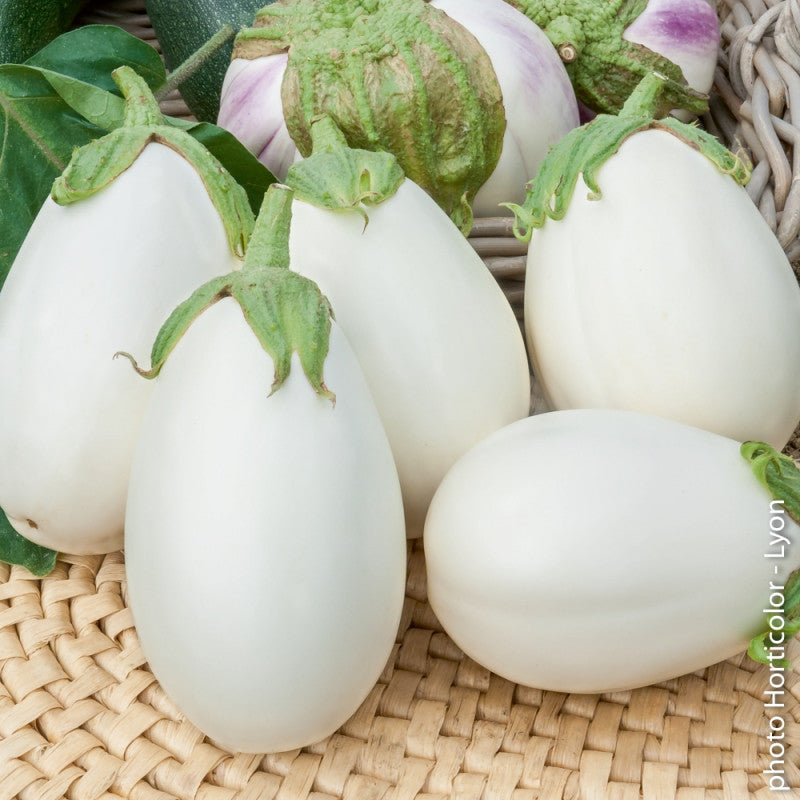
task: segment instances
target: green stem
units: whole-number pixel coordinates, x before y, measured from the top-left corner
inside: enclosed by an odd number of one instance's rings
[[[247,249],[243,269],[255,269],[268,267],[288,269],[290,260],[289,251],[289,235],[294,192],[288,186],[272,183],[265,194]]]
[[[347,142],[343,133],[339,127],[329,115],[324,115],[315,119],[310,126],[310,130],[312,142],[312,152],[318,152],[322,150],[328,150],[335,147],[348,147]]]
[[[142,77],[129,66],[121,66],[112,73],[113,78],[125,98],[124,123],[125,127],[151,127],[165,124],[165,119],[151,91]]]
[[[156,101],[161,101],[175,90],[190,77],[206,62],[214,55],[229,41],[235,36],[236,32],[232,26],[226,24],[213,36],[170,73],[163,85],[155,92]]]
[[[748,463],[757,479],[768,491],[773,500],[779,501],[787,514],[795,522],[800,523],[800,470],[789,456],[776,450],[767,443],[749,441],[742,444],[740,450],[742,456]],[[782,630],[786,637],[793,636],[800,631],[800,567],[796,567],[786,580],[783,595],[783,608],[779,611],[784,620]],[[769,640],[771,629],[767,629],[753,638],[748,649],[748,656],[756,662],[773,664],[774,656],[770,649]],[[789,669],[792,665],[788,660],[783,659],[775,664]]]
[[[665,98],[668,89],[682,90],[678,84],[659,72],[652,71],[646,74],[636,86],[626,100],[618,114],[619,118],[632,119],[645,119],[649,120],[661,118],[671,110],[672,101],[669,97]]]

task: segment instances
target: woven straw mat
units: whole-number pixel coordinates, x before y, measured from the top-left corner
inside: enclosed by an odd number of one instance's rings
[[[127,606],[123,554],[92,557],[62,556],[53,574],[38,580],[24,569],[0,564],[0,800],[119,800],[189,800],[333,800],[479,800],[670,800],[737,800],[800,796],[796,791],[771,791],[767,774],[778,740],[786,784],[800,788],[800,684],[797,671],[786,671],[779,707],[767,708],[770,671],[742,656],[651,687],[603,695],[567,695],[514,685],[470,661],[446,636],[426,601],[424,558],[420,542],[409,543],[407,597],[395,647],[384,672],[361,707],[339,731],[322,742],[295,752],[265,755],[234,754],[218,749],[180,715],[147,668]],[[796,46],[800,2],[727,2],[718,5],[724,35],[712,107],[702,124],[750,157],[756,168],[748,191],[794,261],[800,254],[800,192],[793,146],[800,133],[792,112],[800,114],[800,47]],[[477,219],[471,241],[495,275],[520,316],[525,249],[511,236],[507,220]],[[89,4],[80,21],[118,24],[157,46],[142,3],[123,1]],[[189,116],[178,95],[164,103],[166,113]],[[800,664],[800,642],[793,641],[787,655]],[[781,727],[783,739],[769,739],[771,727]]]

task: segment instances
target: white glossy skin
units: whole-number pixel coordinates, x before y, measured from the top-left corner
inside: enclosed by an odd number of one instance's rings
[[[782,449],[800,420],[800,289],[782,249],[746,193],[705,158],[664,131],[649,131],[632,135],[596,173],[603,199],[592,202],[581,178],[563,221],[547,220],[543,228],[534,231],[529,245],[525,297],[526,332],[534,367],[551,408],[606,407],[634,410],[665,416],[742,441],[755,438]]]
[[[425,530],[428,596],[434,612],[456,644],[479,663],[511,681],[546,690],[587,693],[632,689],[692,672],[743,652],[751,637],[766,629],[771,583],[782,586],[800,562],[800,529],[785,515],[772,522],[769,495],[739,453],[738,442],[654,416],[610,410],[575,410],[531,416],[482,441],[449,472],[433,500]],[[764,558],[766,552],[778,553],[769,529],[785,523],[783,534],[793,542],[781,558]]]
[[[529,413],[530,379],[522,335],[511,308],[490,272],[460,232],[422,189],[406,180],[395,195],[370,210],[368,224],[355,212],[329,212],[295,199],[290,240],[291,268],[313,279],[330,300],[337,319],[357,354],[383,420],[395,456],[402,486],[409,537],[420,537],[428,503],[445,472],[473,444],[496,429]]]
[[[175,348],[160,375],[143,425],[131,476],[125,552],[130,605],[142,648],[155,675],[181,711],[215,742],[234,751],[270,752],[287,750],[317,742],[341,726],[365,698],[384,667],[396,637],[405,585],[405,541],[400,491],[390,449],[358,364],[340,330],[334,324],[325,372],[326,383],[336,394],[336,406],[312,392],[295,354],[287,383],[269,397],[274,368],[232,299],[224,299],[198,317]]]
[[[151,143],[128,170],[98,194],[64,208],[48,198],[35,220],[0,293],[0,369],[8,378],[0,397],[0,504],[19,533],[44,546],[75,554],[111,552],[121,547],[128,474],[139,425],[152,387],[136,375],[126,359],[113,359],[118,350],[128,351],[146,362],[159,327],[174,307],[201,283],[234,267],[221,221],[196,171],[172,149]]]
[[[473,199],[473,213],[477,216],[507,215],[509,211],[499,206],[501,202],[521,202],[525,195],[525,185],[535,174],[550,147],[579,123],[578,106],[568,75],[553,45],[531,20],[503,0],[432,0],[431,5],[437,7],[473,34],[489,56],[502,92],[507,122],[500,159],[494,171]],[[287,58],[283,53],[251,60],[233,59],[223,82],[218,124],[233,133],[281,180],[285,179],[287,170],[300,156],[284,123],[280,89]]]

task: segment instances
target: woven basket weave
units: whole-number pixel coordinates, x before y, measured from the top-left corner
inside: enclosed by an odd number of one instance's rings
[[[53,574],[38,580],[24,569],[0,564],[0,800],[120,800],[183,800],[334,800],[567,800],[736,800],[799,796],[794,791],[773,793],[767,785],[771,743],[780,742],[783,774],[789,786],[800,787],[800,682],[797,670],[783,673],[779,706],[767,708],[770,670],[741,656],[656,686],[604,695],[567,695],[514,685],[466,658],[444,633],[426,601],[424,557],[419,541],[410,543],[406,603],[395,647],[383,674],[359,710],[334,736],[303,750],[267,755],[233,754],[216,747],[180,715],[146,667],[127,604],[123,555],[61,557]],[[793,260],[800,255],[800,192],[794,144],[800,132],[789,107],[798,90],[800,0],[769,4],[728,1],[718,7],[724,33],[712,110],[702,122],[733,147],[745,150],[755,165],[751,193]],[[507,220],[477,220],[471,239],[520,316],[525,249],[511,236]],[[156,45],[142,3],[119,0],[90,5],[80,21],[116,23]],[[163,104],[168,114],[188,115],[179,97]],[[787,655],[800,665],[800,642],[794,640]],[[770,718],[785,738],[770,742]]]

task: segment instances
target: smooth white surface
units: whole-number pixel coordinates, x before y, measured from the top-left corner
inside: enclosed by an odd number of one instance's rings
[[[794,542],[783,558],[765,558],[764,553],[777,551],[770,534],[770,498],[739,453],[738,442],[656,417],[621,411],[577,410],[542,414],[517,422],[480,443],[448,473],[433,500],[425,529],[428,596],[434,612],[456,644],[479,663],[511,681],[543,689],[567,692],[605,692],[647,685],[709,666],[743,651],[750,638],[766,627],[771,581],[784,586],[788,574],[800,564],[799,529],[786,515],[784,534]]]
[[[587,187],[580,178],[565,218],[533,231],[528,252],[525,295],[525,325],[534,367],[551,408],[601,407],[624,408],[668,417],[740,440],[764,440],[781,450],[800,420],[800,288],[783,251],[745,191],[700,154],[664,131],[648,131],[631,136],[596,173],[603,199],[589,201]]]
[[[356,360],[335,324],[324,372],[328,387],[337,394],[335,407],[312,391],[295,354],[289,379],[270,397],[273,367],[233,299],[223,299],[199,316],[179,342],[160,375],[145,419],[132,471],[126,526],[126,565],[130,605],[144,653],[162,686],[192,722],[223,747],[244,752],[274,752],[311,744],[338,729],[366,697],[388,660],[397,632],[405,585],[405,541],[400,490],[388,443]]]
[[[0,399],[0,505],[21,534],[42,545],[74,554],[111,552],[121,546],[129,468],[137,433],[152,385],[136,374],[128,360],[113,357],[118,350],[132,353],[145,367],[158,330],[173,308],[203,282],[234,267],[221,221],[195,169],[171,149],[156,143],[148,145],[133,165],[98,194],[63,208],[47,198],[17,257],[0,294],[0,369],[6,377]]]
[[[445,471],[473,444],[496,429],[527,414],[530,401],[529,369],[519,325],[497,282],[468,242],[435,203],[416,185],[406,180],[395,195],[369,211],[369,224],[356,212],[331,212],[294,200],[290,245],[292,269],[314,280],[329,298],[336,317],[357,354],[379,410],[396,459],[402,487],[409,537],[420,536],[428,504]]]

